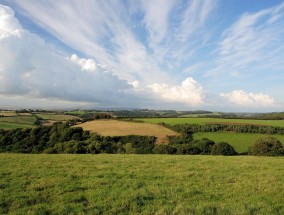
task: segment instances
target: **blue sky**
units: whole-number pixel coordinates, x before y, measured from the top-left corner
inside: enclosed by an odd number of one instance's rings
[[[73,0],[54,1],[50,0],[0,0],[0,48],[2,45],[0,63],[0,105],[4,107],[17,107],[21,106],[34,107],[120,107],[187,110],[202,109],[224,111],[283,111],[284,99],[284,2],[277,0],[229,0],[187,0],[159,0],[132,1],[104,0],[99,1],[85,0],[81,1]]]

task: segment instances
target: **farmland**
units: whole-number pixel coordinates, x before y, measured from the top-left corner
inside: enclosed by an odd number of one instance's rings
[[[74,119],[78,119],[78,117],[70,115],[61,114],[47,113],[35,113],[37,116],[41,118],[46,120],[61,121],[65,121]]]
[[[11,122],[6,122],[0,121],[0,129],[7,129],[7,130],[19,128],[30,128],[34,127],[34,125],[28,124],[17,123]]]
[[[259,134],[243,133],[223,132],[202,132],[198,133],[194,133],[193,136],[194,139],[198,139],[207,138],[212,140],[216,142],[220,142],[224,141],[227,142],[234,147],[235,150],[239,153],[243,153],[247,152],[248,148],[254,144],[257,139],[262,137],[266,137],[269,136],[265,134]],[[283,143],[284,143],[284,136],[282,135],[269,135],[275,137]]]
[[[284,196],[283,185],[284,181],[284,158],[258,157],[231,157],[148,155],[39,155],[14,154],[0,154],[0,213],[23,214],[46,214],[50,213],[61,214],[103,214],[199,214],[284,214]]]
[[[247,124],[260,125],[264,125],[275,126],[284,127],[284,120],[263,120],[243,119],[234,119],[214,118],[197,118],[191,117],[193,118],[139,118],[135,120],[137,120],[149,123],[156,123],[154,124],[161,123],[165,123],[170,125],[183,124],[187,123],[190,124],[206,124],[210,123],[233,124]]]
[[[42,124],[45,125],[50,125],[55,122],[61,121],[65,121],[75,119],[79,119],[79,118],[75,116],[62,114],[54,112],[48,112],[44,113],[40,112],[33,112],[17,113],[14,111],[1,111],[0,114],[0,129],[7,129],[24,128],[28,128],[35,127],[36,117],[38,117],[46,121]]]
[[[10,114],[10,116],[0,117],[0,129],[6,129],[23,128],[27,128],[34,127],[34,123],[36,119],[34,116],[20,115],[14,115]]]
[[[157,138],[157,144],[168,141],[167,140],[167,136],[173,135],[177,135],[177,133],[169,129],[159,125],[157,125],[146,123],[141,123],[129,122],[113,120],[96,120],[88,122],[77,125],[77,127],[81,127],[85,130],[99,133],[100,134],[106,136],[116,136],[133,135],[137,135],[156,136]]]

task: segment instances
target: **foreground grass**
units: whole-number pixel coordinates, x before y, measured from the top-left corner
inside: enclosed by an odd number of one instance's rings
[[[216,142],[220,142],[224,141],[227,142],[234,147],[234,148],[238,153],[242,153],[247,152],[249,147],[250,147],[255,143],[257,139],[264,137],[271,136],[277,138],[283,145],[284,143],[284,135],[271,135],[263,134],[243,133],[223,132],[200,132],[198,133],[194,133],[193,136],[194,139],[198,139],[207,138]]]
[[[198,124],[217,123],[230,123],[249,124],[264,125],[275,126],[284,127],[284,120],[259,120],[239,119],[232,119],[212,118],[196,118],[193,117],[189,118],[138,118],[137,120],[146,122],[151,123],[162,123],[162,122],[170,125],[183,124],[187,123],[190,124]]]
[[[163,155],[42,155],[0,154],[0,214],[8,213],[15,214],[46,214],[50,213],[59,214],[135,214],[139,213],[148,214],[284,214],[284,158],[252,157],[175,156]]]

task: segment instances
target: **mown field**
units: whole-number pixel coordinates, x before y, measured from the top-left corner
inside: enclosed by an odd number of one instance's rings
[[[37,116],[41,118],[46,120],[61,121],[65,121],[74,119],[78,119],[78,117],[70,115],[61,114],[45,113],[35,113]]]
[[[216,142],[220,142],[224,141],[227,142],[234,147],[235,150],[239,153],[243,153],[247,152],[249,147],[250,147],[254,144],[257,139],[264,137],[271,136],[277,138],[283,145],[284,143],[284,136],[282,135],[271,135],[263,134],[243,133],[223,132],[200,132],[198,133],[194,133],[193,136],[194,139],[198,139],[207,138],[212,140]]]
[[[7,129],[7,130],[11,129],[22,128],[30,128],[35,127],[34,125],[30,124],[15,123],[13,122],[6,122],[0,121],[0,129]]]
[[[15,111],[0,111],[0,116],[16,116],[17,115]]]
[[[114,120],[95,120],[88,122],[84,123],[74,126],[77,127],[81,127],[85,130],[95,132],[102,135],[107,136],[117,136],[134,135],[138,135],[155,136],[157,137],[157,141],[158,145],[160,143],[167,142],[167,136],[170,136],[177,135],[177,133],[169,129],[162,126],[153,124],[145,123],[139,123],[122,121]]]
[[[190,124],[199,124],[218,123],[224,123],[249,124],[262,125],[277,126],[284,127],[284,120],[260,120],[240,119],[232,119],[212,118],[197,118],[191,117],[193,118],[139,118],[135,120],[137,120],[149,123],[165,123],[170,125],[183,124],[187,123]]]
[[[196,156],[146,155],[62,155],[0,154],[0,214],[86,214],[211,214],[284,214],[284,157],[249,157]]]
[[[36,119],[35,117],[30,115],[31,116],[25,115],[16,115],[12,116],[0,117],[0,129],[8,129],[23,128],[27,128],[34,127],[34,123]]]

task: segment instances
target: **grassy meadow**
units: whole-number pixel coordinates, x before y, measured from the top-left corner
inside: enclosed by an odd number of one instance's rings
[[[194,133],[193,136],[194,139],[198,139],[207,138],[212,140],[216,142],[220,142],[224,141],[227,142],[234,147],[235,150],[239,153],[243,153],[247,152],[249,147],[253,145],[258,138],[270,136],[277,138],[283,145],[284,143],[284,136],[282,135],[271,135],[263,134],[243,133],[223,132],[200,132],[198,133]]]
[[[118,136],[133,135],[137,135],[156,136],[157,138],[157,143],[159,144],[160,143],[167,142],[167,136],[170,136],[177,135],[177,133],[171,130],[160,125],[151,124],[147,123],[139,123],[114,120],[93,120],[95,121],[91,121],[74,126],[77,127],[81,127],[85,130],[95,132],[102,135],[107,136]]]
[[[9,129],[24,128],[30,128],[35,127],[34,125],[30,124],[15,123],[13,122],[4,122],[0,120],[0,129],[11,130]]]
[[[227,123],[246,124],[264,125],[275,126],[284,127],[284,120],[262,120],[242,119],[233,119],[213,118],[196,118],[193,117],[189,118],[138,118],[137,120],[149,123],[165,123],[170,125],[183,124],[187,123],[190,124],[199,124],[218,123]]]
[[[0,116],[6,116],[4,117],[11,116],[16,116],[17,115],[15,111],[0,111]]]
[[[74,119],[78,119],[78,117],[70,115],[61,114],[47,113],[36,113],[37,116],[41,118],[46,120],[59,121],[65,121]]]
[[[34,127],[34,123],[36,119],[35,116],[29,115],[12,115],[14,116],[10,116],[0,117],[0,129],[7,129],[24,128],[29,128]]]
[[[211,156],[191,156],[151,155],[66,155],[0,154],[0,214],[96,214],[229,214],[284,214],[284,157],[259,157],[241,156],[233,157]]]

